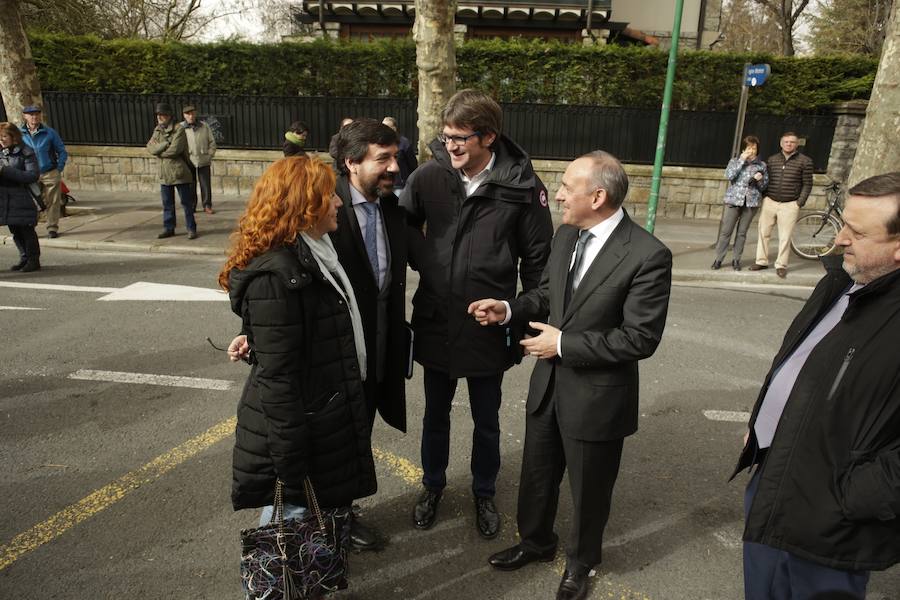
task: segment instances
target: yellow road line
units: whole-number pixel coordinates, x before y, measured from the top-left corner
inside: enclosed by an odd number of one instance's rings
[[[5,569],[23,555],[51,541],[76,525],[107,508],[141,486],[152,482],[195,455],[234,433],[237,418],[233,417],[215,425],[203,433],[161,455],[139,468],[132,471],[57,513],[45,521],[18,535],[7,544],[0,547],[0,570]]]
[[[391,471],[405,481],[408,485],[418,485],[422,482],[423,471],[413,463],[406,459],[374,447],[373,446],[372,451],[375,461],[384,464]]]

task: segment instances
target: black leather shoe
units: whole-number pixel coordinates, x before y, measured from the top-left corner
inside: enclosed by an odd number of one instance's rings
[[[23,258],[18,263],[11,266],[10,269],[12,271],[20,271],[25,265],[27,261],[28,260]]]
[[[493,498],[481,497],[475,497],[476,523],[477,529],[480,535],[486,539],[492,539],[498,535],[500,528],[500,520]]]
[[[159,234],[158,234],[157,238],[159,239],[163,239],[171,237],[173,237],[175,234],[173,230],[164,230],[164,231]]]
[[[741,263],[740,260],[733,260],[732,262],[732,266],[734,271],[741,271],[742,269]]]
[[[378,551],[384,548],[383,538],[377,532],[361,523],[358,518],[354,516],[351,520],[350,533],[349,537],[351,548],[354,552],[373,551]]]
[[[714,261],[711,266],[712,271],[713,270],[718,270],[721,268],[722,262],[721,260],[714,260]]]
[[[53,239],[55,239],[59,237],[59,233],[56,231],[49,231],[48,234],[48,238]]]
[[[582,600],[587,597],[589,577],[589,570],[581,568],[575,569],[571,569],[567,567],[564,573],[556,596],[556,600]]]
[[[22,273],[31,272],[37,271],[41,269],[40,262],[36,259],[29,259],[22,267],[20,270]]]
[[[489,559],[489,564],[496,569],[504,571],[509,571],[516,570],[532,562],[549,562],[555,559],[556,553],[555,547],[548,552],[544,553],[535,552],[527,549],[520,544],[492,555]]]
[[[416,528],[424,530],[432,527],[436,519],[437,509],[443,492],[426,489],[421,494],[414,508],[413,519]]]

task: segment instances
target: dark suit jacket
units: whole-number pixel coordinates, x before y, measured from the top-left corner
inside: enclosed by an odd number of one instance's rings
[[[380,201],[390,254],[391,276],[388,305],[387,344],[387,360],[384,377],[376,402],[378,411],[387,424],[406,432],[405,385],[408,351],[408,341],[405,317],[405,304],[407,249],[407,230],[404,210],[400,208],[396,196],[391,196]],[[375,377],[378,286],[367,255],[363,236],[353,209],[349,182],[346,176],[338,176],[336,192],[344,204],[338,211],[338,229],[329,234],[336,249],[340,262],[348,276],[359,305],[367,349],[367,373]]]
[[[578,232],[575,227],[560,225],[554,238],[550,256],[539,287],[510,302],[513,321],[545,320],[562,331],[561,358],[537,361],[531,379],[527,404],[528,413],[536,413],[553,391],[556,395],[556,409],[561,433],[567,437],[589,441],[608,441],[628,436],[637,430],[638,412],[638,361],[652,355],[660,342],[664,327],[670,294],[672,257],[668,248],[629,218],[626,214],[585,274],[565,311],[563,307],[568,269]]]

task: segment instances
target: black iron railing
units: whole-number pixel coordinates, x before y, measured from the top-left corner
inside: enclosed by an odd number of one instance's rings
[[[310,127],[309,148],[325,150],[342,117],[396,117],[402,132],[414,142],[417,137],[415,99],[181,95],[44,92],[45,113],[67,144],[144,146],[155,124],[153,112],[156,102],[169,102],[178,113],[185,104],[194,104],[201,115],[214,128],[221,148],[280,149],[285,129],[293,120],[302,120]],[[659,119],[659,110],[612,107],[524,104],[504,104],[504,131],[535,158],[569,159],[598,148],[607,150],[627,163],[653,164]],[[669,119],[665,164],[673,165],[723,168],[729,158],[736,115],[732,113],[673,111]],[[805,140],[804,152],[812,158],[817,172],[825,172],[837,117],[830,115],[779,116],[750,114],[743,130],[760,138],[764,157],[777,152],[780,133],[791,129]],[[0,104],[0,120],[5,118]]]

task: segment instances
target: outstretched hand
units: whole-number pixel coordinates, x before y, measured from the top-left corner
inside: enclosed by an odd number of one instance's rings
[[[507,312],[505,304],[501,301],[493,299],[485,299],[472,302],[467,309],[467,313],[474,316],[477,322],[483,326],[503,322],[506,318]]]

